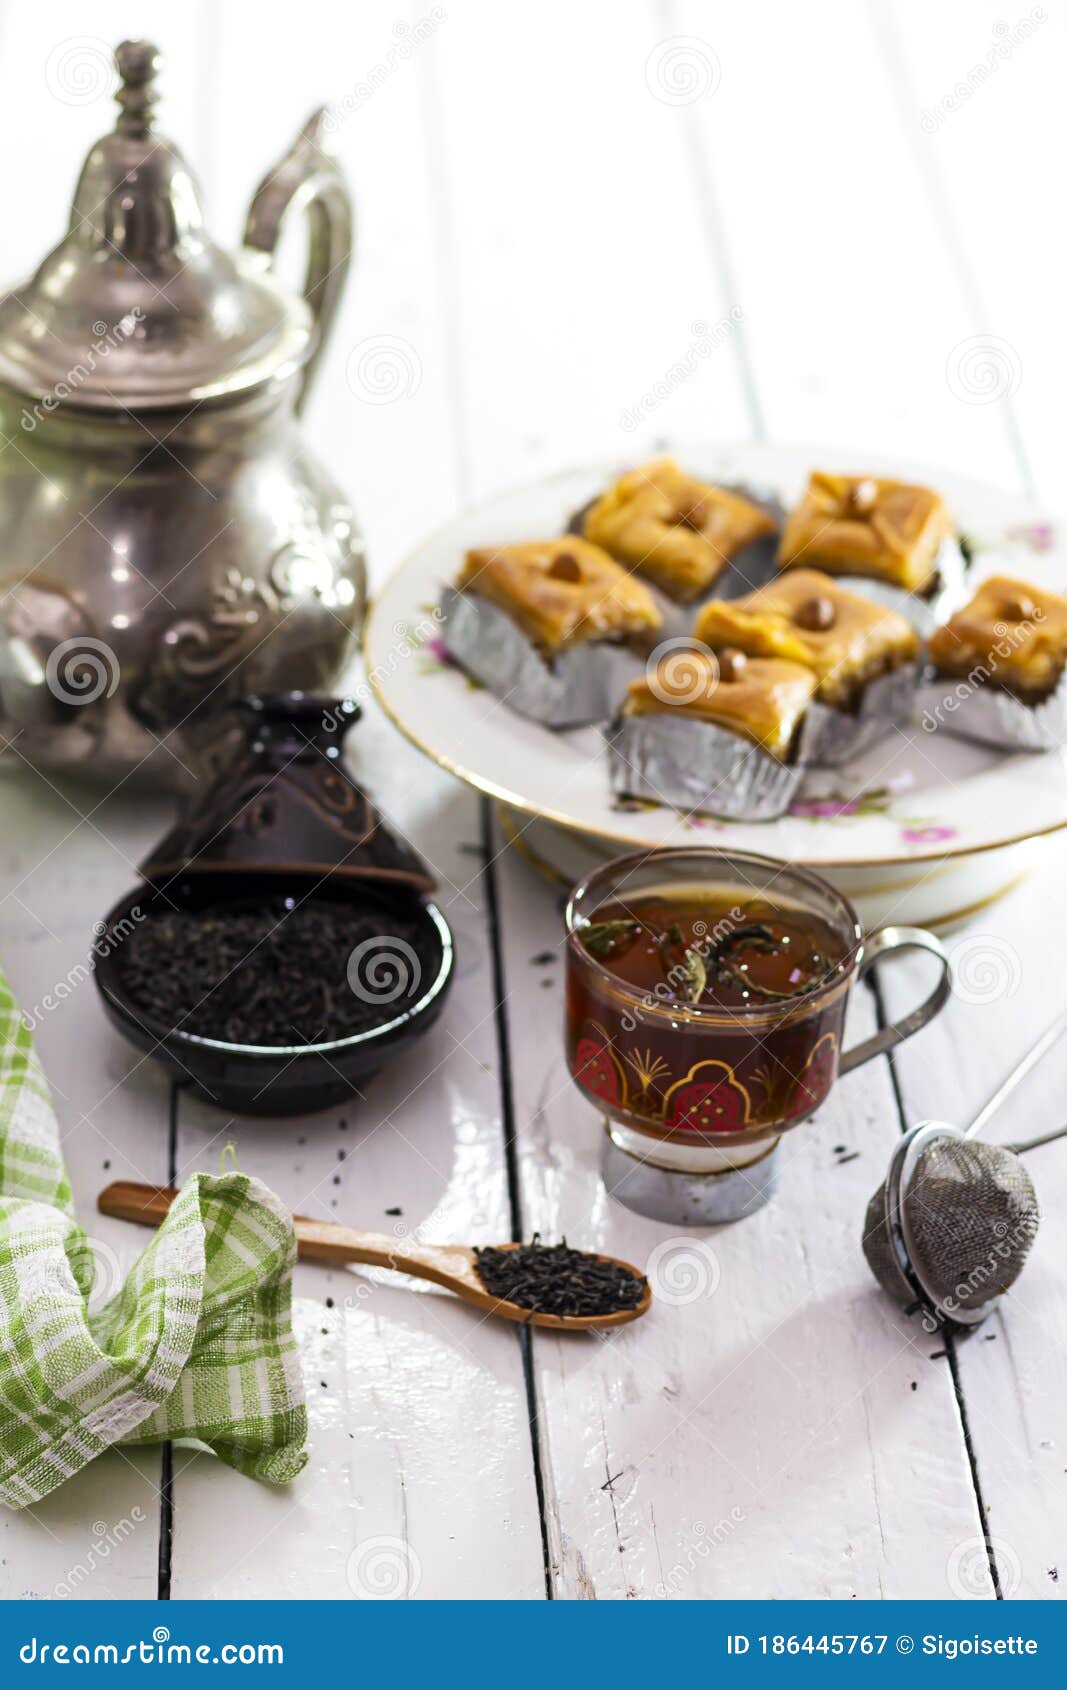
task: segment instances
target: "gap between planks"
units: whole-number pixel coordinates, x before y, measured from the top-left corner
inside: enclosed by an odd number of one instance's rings
[[[943,1339],[960,1420],[961,1432],[993,1590],[997,1600],[1004,1599],[993,1540],[989,1529],[988,1516],[977,1455],[971,1429],[957,1353],[957,1340],[951,1332],[945,1331]],[[913,1124],[906,1113],[898,1070],[893,1051],[888,1051],[885,1058],[889,1071],[893,1096],[901,1134],[905,1134]],[[878,1028],[887,1027],[892,1018],[888,1012],[883,991],[875,973],[864,982],[873,997]]]

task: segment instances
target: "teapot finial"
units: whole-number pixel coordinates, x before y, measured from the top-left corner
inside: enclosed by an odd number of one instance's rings
[[[121,43],[114,54],[121,84],[115,96],[121,110],[116,126],[118,132],[136,139],[145,139],[152,129],[152,110],[159,99],[154,84],[160,61],[159,51],[153,44],[143,40],[128,40]]]

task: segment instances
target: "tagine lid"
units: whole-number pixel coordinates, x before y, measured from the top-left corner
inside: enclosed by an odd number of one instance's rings
[[[435,880],[415,850],[385,821],[370,797],[345,768],[342,750],[344,736],[362,714],[353,700],[290,693],[246,698],[235,706],[244,731],[241,743],[140,866],[141,877],[154,883],[179,875],[273,873],[293,874],[319,880],[336,877],[421,893],[433,892]]]
[[[28,281],[0,299],[0,382],[53,408],[61,403],[93,410],[165,409],[229,397],[300,367],[312,353],[316,333],[307,304],[273,279],[266,254],[248,249],[232,255],[214,243],[205,230],[198,185],[181,151],[154,128],[158,50],[146,41],[125,41],[116,50],[118,118],[114,129],[90,149],[78,182],[66,234]]]

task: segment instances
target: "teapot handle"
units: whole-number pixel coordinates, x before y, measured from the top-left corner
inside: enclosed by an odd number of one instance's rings
[[[292,207],[306,211],[308,222],[308,250],[304,294],[317,325],[317,341],[303,372],[295,409],[302,410],[334,319],[352,255],[353,237],[353,206],[346,179],[335,159],[324,150],[323,142],[327,127],[328,109],[322,106],[311,116],[289,150],[261,181],[249,205],[244,234],[245,245],[272,256],[276,250],[285,218]]]

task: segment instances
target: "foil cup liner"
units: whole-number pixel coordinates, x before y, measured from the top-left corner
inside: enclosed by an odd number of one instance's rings
[[[620,716],[605,729],[611,789],[618,796],[650,801],[686,812],[700,811],[721,819],[750,822],[774,820],[784,814],[796,793],[804,771],[801,761],[784,765],[751,742],[712,723],[682,716]],[[800,734],[802,752],[807,725]]]
[[[1027,704],[994,686],[961,678],[939,676],[927,669],[919,685],[916,700],[918,726],[926,733],[943,731],[956,736],[1006,750],[1042,753],[1067,746],[1067,673],[1063,676],[1054,692],[1038,705]]]
[[[898,612],[909,621],[921,638],[925,639],[958,608],[966,601],[969,595],[969,566],[955,537],[949,537],[943,542],[936,559],[937,574],[934,589],[923,596],[866,576],[841,574],[835,577],[843,586],[872,602]]]
[[[458,664],[520,715],[554,729],[564,729],[605,722],[613,715],[631,680],[644,672],[645,657],[622,643],[588,642],[563,652],[549,662],[507,614],[484,599],[446,587],[441,599],[443,644]]]
[[[804,762],[821,767],[838,767],[860,756],[895,728],[906,729],[913,724],[919,674],[918,665],[909,663],[869,681],[854,710],[841,709],[816,701],[809,705],[803,740]]]

